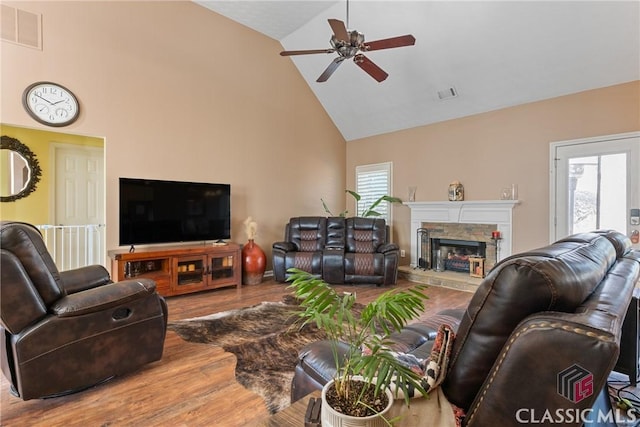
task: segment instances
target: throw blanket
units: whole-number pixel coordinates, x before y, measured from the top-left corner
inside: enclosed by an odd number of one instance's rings
[[[455,332],[451,326],[443,324],[439,328],[430,356],[427,360],[421,360],[412,355],[398,353],[397,357],[414,370],[422,374],[423,378],[423,387],[428,393],[428,398],[417,399],[424,396],[420,393],[415,393],[410,396],[413,400],[408,408],[404,403],[404,394],[400,388],[393,390],[396,401],[393,406],[389,418],[400,416],[402,425],[408,427],[429,425],[439,427],[460,427],[464,412],[459,408],[449,402],[439,386],[444,380],[447,371],[452,348],[455,337]]]

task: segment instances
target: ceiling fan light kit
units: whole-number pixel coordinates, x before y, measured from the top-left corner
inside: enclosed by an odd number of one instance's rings
[[[388,77],[387,73],[365,56],[362,52],[366,52],[385,49],[415,45],[415,39],[411,34],[407,35],[373,41],[371,42],[365,42],[364,34],[354,30],[348,31],[344,22],[337,19],[328,19],[329,24],[333,32],[330,41],[331,48],[327,49],[301,50],[284,51],[280,52],[280,56],[287,56],[302,55],[324,53],[337,53],[338,57],[333,60],[316,81],[319,82],[325,82],[336,70],[341,63],[346,59],[352,59],[363,70],[378,82],[382,82]],[[347,4],[347,18],[348,16],[348,2]]]

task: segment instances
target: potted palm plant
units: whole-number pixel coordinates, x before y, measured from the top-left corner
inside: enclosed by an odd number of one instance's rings
[[[343,414],[350,418],[349,425],[355,425],[355,418],[360,418],[363,426],[391,424],[383,415],[392,406],[394,395],[388,387],[393,383],[402,393],[408,405],[410,387],[426,395],[421,376],[404,364],[390,348],[390,334],[399,331],[411,320],[419,316],[424,310],[424,301],[428,298],[423,292],[425,286],[420,285],[407,289],[393,289],[385,292],[364,306],[356,305],[356,296],[351,293],[339,293],[320,278],[298,269],[290,268],[288,280],[295,296],[299,299],[302,310],[300,314],[302,325],[312,323],[325,332],[331,345],[336,371],[335,377],[323,388],[322,426],[341,426],[339,419]],[[347,344],[346,354],[339,352],[339,342]]]

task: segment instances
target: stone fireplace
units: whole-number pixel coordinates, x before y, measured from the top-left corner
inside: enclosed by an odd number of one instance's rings
[[[411,208],[411,231],[413,238],[411,246],[412,267],[431,268],[436,264],[433,255],[434,239],[440,239],[437,245],[447,247],[446,252],[442,256],[449,259],[450,252],[453,259],[473,255],[468,253],[462,255],[459,249],[466,246],[465,251],[470,252],[476,252],[485,259],[485,271],[487,271],[500,260],[512,254],[512,210],[519,201],[515,200],[496,200],[491,201],[431,202],[408,202],[404,203]],[[501,239],[497,241],[491,238],[494,231],[500,232]],[[428,248],[425,254],[425,237],[428,236]],[[450,243],[457,240],[465,243]],[[447,243],[443,246],[442,239]]]
[[[423,263],[422,268],[429,268],[439,271],[449,271],[469,273],[470,258],[475,257],[484,259],[484,268],[488,270],[496,263],[495,240],[492,240],[492,232],[497,229],[497,224],[472,224],[422,222],[421,229],[426,231],[423,244],[419,245],[418,252],[419,259],[429,259],[427,267]]]

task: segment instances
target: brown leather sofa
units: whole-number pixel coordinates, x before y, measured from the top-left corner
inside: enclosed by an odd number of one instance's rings
[[[286,226],[284,241],[274,243],[272,249],[274,278],[279,282],[285,282],[288,276],[287,269],[294,267],[322,277],[328,283],[337,284],[341,283],[391,285],[396,283],[399,254],[399,249],[397,245],[389,242],[389,231],[384,219],[355,217],[348,218],[338,217],[293,217]]]
[[[0,335],[0,352],[2,372],[11,384],[12,392],[24,400],[61,395],[84,389],[111,378],[134,370],[147,363],[159,360],[162,356],[167,320],[167,309],[164,299],[155,292],[155,282],[146,279],[112,282],[107,271],[101,266],[91,266],[63,272],[58,271],[37,229],[29,224],[3,221],[0,225]]]
[[[604,231],[570,236],[546,247],[511,256],[497,264],[488,274],[474,295],[465,311],[446,311],[424,322],[410,325],[394,337],[396,350],[411,353],[424,359],[429,355],[438,325],[447,322],[457,329],[447,376],[441,388],[449,401],[465,411],[464,426],[516,426],[530,423],[580,425],[586,418],[590,425],[614,425],[597,422],[598,414],[612,410],[606,395],[606,381],[618,358],[623,321],[640,273],[640,251],[633,251],[628,237],[616,232]],[[328,342],[316,342],[305,347],[300,353],[292,385],[292,401],[327,383],[334,375],[334,364]]]

